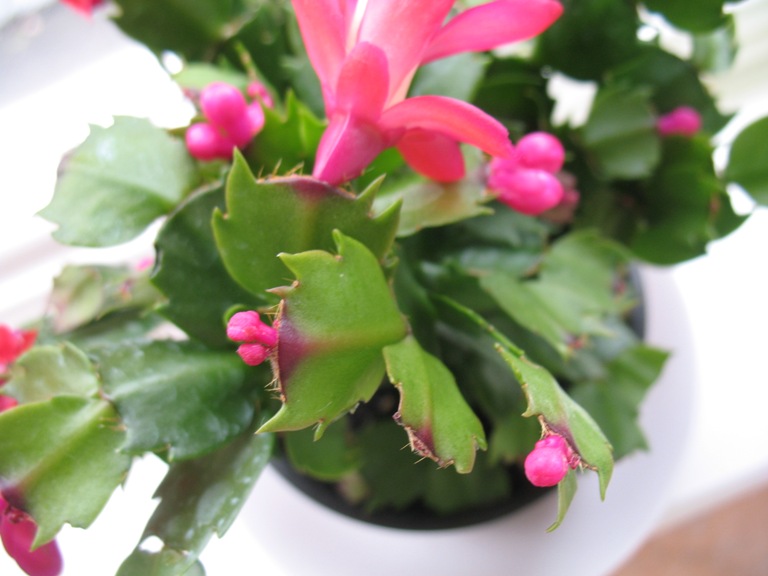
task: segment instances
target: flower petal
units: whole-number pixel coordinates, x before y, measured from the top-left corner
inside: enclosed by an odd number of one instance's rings
[[[416,171],[438,182],[452,182],[461,179],[465,173],[463,156],[458,142],[441,134],[420,129],[407,131],[397,144],[397,148],[411,167]]]
[[[31,576],[57,576],[61,574],[63,562],[57,543],[53,541],[46,543],[32,551],[30,549],[36,533],[37,527],[31,519],[22,518],[12,519],[8,516],[0,516],[0,538],[9,556],[13,558],[24,572]]]
[[[385,147],[384,138],[375,124],[360,119],[352,115],[336,114],[331,120],[319,143],[313,174],[318,179],[333,185],[337,185],[356,177],[360,175],[367,166]]]
[[[389,64],[389,93],[388,102],[393,103],[404,98],[408,85],[415,70],[422,58],[425,50],[434,35],[441,27],[455,0],[368,0],[367,8],[360,26],[358,42],[370,42],[381,48],[387,56]]]
[[[430,44],[421,63],[425,63],[440,58],[467,51],[486,51],[502,45],[531,38],[541,33],[553,23],[562,13],[564,7],[556,0],[497,0],[464,11],[448,22],[436,36]]]
[[[420,96],[409,98],[387,110],[382,114],[379,124],[380,129],[393,143],[403,137],[405,131],[418,128],[439,133],[456,141],[468,143],[478,147],[493,156],[508,157],[513,153],[513,147],[508,137],[508,132],[504,126],[495,119],[478,108],[463,101],[441,96]]]
[[[335,112],[350,113],[374,123],[380,115],[384,106],[389,82],[388,75],[387,58],[381,49],[367,42],[357,43],[345,61],[340,73],[336,90]]]
[[[308,55],[313,67],[319,78],[327,104],[332,95],[345,54],[346,34],[346,11],[344,7],[349,3],[336,0],[291,0]]]

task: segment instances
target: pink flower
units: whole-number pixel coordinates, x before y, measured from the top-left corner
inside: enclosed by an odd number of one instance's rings
[[[31,551],[31,546],[37,530],[37,526],[27,514],[13,507],[0,494],[0,537],[7,552],[25,573],[31,576],[57,576],[62,573],[63,563],[61,554],[56,541],[51,541]]]
[[[563,165],[565,157],[565,150],[557,138],[545,132],[534,132],[523,137],[518,143],[513,156],[506,158],[494,158],[489,164],[488,187],[498,195],[498,200],[517,211],[529,215],[538,215],[559,205],[563,199],[564,191],[561,183],[557,176]]]
[[[700,113],[692,107],[685,106],[681,106],[658,118],[657,123],[657,130],[661,136],[679,135],[691,137],[701,130],[702,126],[702,119]]]
[[[555,434],[551,434],[536,443],[534,448],[525,459],[524,467],[526,476],[534,486],[547,487],[556,485],[564,478],[570,469],[578,467],[580,459],[573,451],[562,436]]]
[[[258,101],[247,103],[242,93],[235,87],[223,82],[214,82],[204,88],[200,95],[200,106],[207,121],[191,125],[187,130],[185,137],[187,147],[191,155],[201,160],[207,161],[215,159],[231,159],[234,148],[244,148],[261,130],[265,122],[264,113]]]
[[[103,0],[61,0],[62,3],[67,5],[73,8],[82,14],[86,16],[91,16],[94,8],[103,3]]]
[[[245,363],[251,366],[259,365],[265,361],[278,342],[278,333],[276,329],[263,322],[257,311],[242,311],[234,314],[230,319],[227,325],[227,335],[229,339],[238,342],[242,342],[237,351]]]
[[[329,124],[319,145],[313,176],[335,185],[358,176],[373,159],[386,148],[395,146],[414,170],[438,181],[455,181],[464,175],[464,167],[459,142],[469,143],[494,156],[507,157],[512,151],[505,128],[496,120],[470,104],[442,96],[405,97],[418,65],[466,51],[484,51],[500,45],[533,37],[548,27],[562,12],[562,5],[555,0],[497,0],[464,11],[445,23],[455,0],[292,0],[310,60],[320,80]]]
[[[13,329],[6,325],[0,323],[0,386],[4,382],[1,375],[8,369],[9,365],[25,352],[29,348],[34,344],[38,333],[34,330],[19,330]]]

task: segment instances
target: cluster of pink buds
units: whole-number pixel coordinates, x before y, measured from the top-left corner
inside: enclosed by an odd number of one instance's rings
[[[558,484],[566,475],[570,469],[575,469],[580,464],[580,457],[571,448],[563,437],[557,434],[549,434],[536,443],[534,448],[525,459],[524,466],[526,477],[534,486],[543,487],[549,487]]]
[[[201,110],[207,122],[194,123],[188,128],[185,137],[187,147],[191,155],[200,160],[207,161],[218,159],[231,160],[234,148],[243,149],[263,128],[265,120],[262,104],[270,106],[272,102],[266,89],[258,83],[252,83],[247,92],[255,99],[249,104],[240,90],[234,86],[223,82],[214,82],[205,87],[200,94],[199,100]]]
[[[538,215],[557,206],[562,201],[564,193],[563,187],[556,175],[562,168],[565,158],[565,151],[559,140],[553,135],[543,132],[534,132],[523,137],[517,144],[514,155],[509,158],[494,158],[489,164],[488,187],[498,195],[498,200],[519,212],[529,215]]]
[[[257,311],[244,311],[235,313],[230,319],[227,326],[227,337],[233,341],[242,343],[238,348],[237,352],[246,364],[253,366],[259,365],[266,360],[277,344],[278,334],[276,329],[262,321]]]
[[[658,133],[662,136],[680,135],[687,137],[692,137],[702,129],[702,119],[700,113],[692,107],[685,106],[681,106],[658,118],[656,126]]]

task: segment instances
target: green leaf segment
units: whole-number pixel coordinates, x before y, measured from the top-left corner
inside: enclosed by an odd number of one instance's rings
[[[58,180],[53,199],[39,214],[60,226],[53,236],[64,244],[99,247],[116,245],[133,239],[157,218],[168,213],[197,184],[198,175],[182,141],[169,135],[166,131],[151,124],[148,120],[124,117],[118,117],[110,128],[92,127],[89,137],[61,164],[62,175]]]
[[[313,249],[330,250],[334,248],[333,231],[338,230],[360,241],[379,259],[383,259],[390,249],[397,226],[399,203],[375,218],[371,217],[370,210],[378,185],[374,184],[357,197],[313,179],[302,177],[287,177],[257,181],[242,156],[237,155],[227,182],[226,195],[226,213],[217,210],[214,215],[214,233],[224,264],[232,277],[253,294],[264,297],[267,290],[284,285],[291,276],[284,260],[277,257],[282,253],[293,254]]]
[[[335,419],[352,408],[360,401],[367,401],[379,386],[384,374],[383,347],[401,340],[406,334],[407,326],[397,307],[380,265],[374,255],[360,242],[339,232],[333,232],[338,254],[317,250],[291,255],[282,255],[281,260],[294,274],[297,280],[292,287],[280,290],[283,300],[277,320],[278,332],[276,371],[283,405],[278,413],[262,427],[260,431],[296,430],[317,424],[317,437]]]

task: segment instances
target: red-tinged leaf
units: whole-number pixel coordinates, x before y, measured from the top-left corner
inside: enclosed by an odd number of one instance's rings
[[[459,473],[470,473],[474,465],[476,450],[488,448],[481,422],[463,398],[450,371],[439,359],[424,351],[413,337],[408,337],[402,341],[385,348],[384,353],[390,380],[398,388],[401,397],[396,419],[407,431],[413,450],[423,456],[434,460],[443,468],[453,464]]]
[[[282,255],[281,259],[297,278],[292,287],[280,290],[284,296],[277,322],[279,334],[274,366],[283,405],[277,414],[262,427],[260,431],[295,430],[318,424],[317,436],[335,419],[362,401],[367,401],[379,386],[384,375],[383,348],[400,340],[406,335],[406,324],[398,309],[377,258],[362,243],[339,232],[334,232],[338,255],[322,251],[311,251],[293,255]]]

